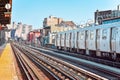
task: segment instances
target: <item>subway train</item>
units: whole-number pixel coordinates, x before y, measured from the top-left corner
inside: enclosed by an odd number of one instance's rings
[[[71,30],[57,33],[56,37],[55,38],[55,45],[57,48],[57,49],[73,52],[77,52],[79,54],[84,54],[90,56],[106,58],[108,58],[112,60],[115,60],[120,61],[120,22],[113,22],[115,23],[104,24],[95,26],[95,25],[90,26],[92,27],[80,28],[75,30]]]

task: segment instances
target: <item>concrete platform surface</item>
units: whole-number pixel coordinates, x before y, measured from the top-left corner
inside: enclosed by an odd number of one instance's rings
[[[1,54],[4,49],[6,45],[6,43],[0,46],[0,56]]]
[[[5,46],[5,47],[2,53],[1,52],[0,61],[0,80],[18,80],[17,74],[15,73],[17,73],[15,69],[15,65],[14,58],[12,51],[12,49],[9,43]]]

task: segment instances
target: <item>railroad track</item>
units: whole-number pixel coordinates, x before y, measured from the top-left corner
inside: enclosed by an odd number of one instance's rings
[[[24,56],[20,55],[19,51],[14,47],[14,51],[15,55],[16,56],[18,61],[21,66],[21,68],[25,75],[24,74],[24,79],[28,80],[35,79],[35,80],[38,79],[38,78],[32,70],[32,68],[31,68],[23,57]]]
[[[19,67],[21,71],[23,80],[50,80],[49,78],[53,79],[52,80],[56,80],[52,75],[52,77],[48,75],[49,77],[50,78],[43,77],[45,78],[40,77],[41,75],[39,72],[39,70],[36,66],[31,63],[29,59],[27,59],[27,57],[22,53],[21,52],[19,49],[12,45],[12,48],[17,60]]]
[[[93,57],[80,54],[72,53],[64,51],[54,49],[43,47],[45,48],[41,47],[42,49],[46,49],[52,51],[62,54],[71,56],[83,59],[91,61],[98,63],[107,65],[113,67],[120,68],[120,62],[111,61],[103,59]],[[37,50],[40,50],[34,47],[30,47]]]
[[[74,63],[88,67],[94,70],[98,70],[96,71],[101,72],[105,74],[106,75],[107,73],[108,75],[109,73],[109,79],[112,80],[115,79],[114,80],[119,80],[120,78],[120,71],[119,73],[120,70],[119,69],[113,70],[115,69],[111,69],[111,66],[110,69],[103,68],[107,66],[104,66],[102,67],[98,65],[97,66],[95,65],[88,64],[81,62],[77,60],[72,60],[72,58],[69,58],[69,59],[66,57],[62,57],[61,59],[69,61]],[[42,52],[47,53],[50,55],[52,53],[46,50],[39,50]],[[60,58],[62,56],[58,55],[59,56],[52,55],[53,56]],[[112,79],[112,77],[110,77],[111,76],[114,76],[114,78]],[[37,53],[36,50],[35,53]],[[109,67],[109,66],[106,67],[110,68]],[[48,52],[46,52],[46,51],[47,51]],[[40,53],[40,52],[39,51],[39,53]],[[115,71],[115,72],[114,73],[114,71]]]
[[[37,62],[43,65],[44,66],[57,76],[61,79],[64,80],[109,80],[105,78],[95,74],[87,71],[85,70],[70,64],[66,62],[59,59],[57,59],[51,56],[47,55],[43,53],[41,53],[38,51],[31,49],[27,47],[27,48],[23,46],[24,47],[22,47],[18,45],[16,45],[20,48],[19,49],[21,48],[22,51],[25,52],[26,55],[33,60],[35,61],[33,62]]]

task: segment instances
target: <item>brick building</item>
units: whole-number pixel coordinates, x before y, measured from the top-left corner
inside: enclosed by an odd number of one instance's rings
[[[41,37],[42,33],[41,34],[41,29],[37,29],[37,30],[30,31],[27,36],[28,44],[30,44],[34,46],[39,47],[42,45]]]
[[[32,31],[32,25],[26,25],[26,24],[19,23],[17,25],[13,25],[13,28],[15,28],[16,27],[15,37],[17,40],[21,39],[21,40],[24,40],[24,41],[27,40],[27,36],[30,31]],[[17,26],[17,27],[16,26]]]
[[[44,38],[43,36],[44,42],[44,44],[53,45],[54,45],[55,41],[55,36],[57,32],[65,31],[69,30],[76,29],[76,24],[72,21],[65,21],[61,18],[53,17],[54,16],[49,16],[49,18],[44,18],[43,25],[43,30]]]
[[[49,16],[48,18],[44,18],[43,25],[43,27],[54,26],[61,23],[63,20],[62,18],[52,17],[54,16]]]

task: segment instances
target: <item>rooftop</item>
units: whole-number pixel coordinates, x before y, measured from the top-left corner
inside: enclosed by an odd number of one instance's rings
[[[73,27],[77,25],[72,21],[63,21],[58,25],[61,26],[67,26],[65,27],[69,26]]]

